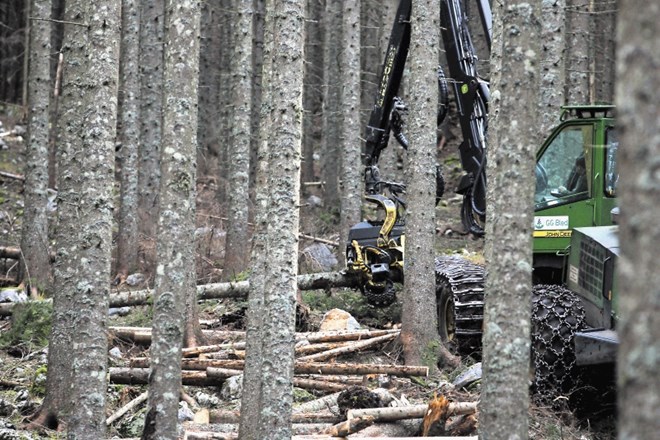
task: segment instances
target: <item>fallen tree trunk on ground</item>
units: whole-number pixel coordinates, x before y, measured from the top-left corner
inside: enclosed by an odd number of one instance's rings
[[[371,416],[378,422],[389,422],[406,419],[417,418],[423,418],[428,410],[428,405],[425,404],[421,405],[416,405],[397,407],[390,407],[348,410],[346,418],[350,419],[354,417]],[[449,416],[472,414],[476,412],[477,402],[460,402],[449,404]]]
[[[341,272],[318,273],[298,275],[298,290],[312,290],[345,287],[357,287],[357,277]],[[242,298],[246,298],[249,290],[249,280],[231,283],[215,283],[196,286],[199,299]],[[131,291],[115,292],[110,294],[109,303],[110,307],[117,307],[143,305],[147,303],[153,295],[151,289]],[[6,258],[20,257],[20,249],[6,247],[1,249],[7,254]],[[0,316],[10,315],[14,303],[0,304]]]

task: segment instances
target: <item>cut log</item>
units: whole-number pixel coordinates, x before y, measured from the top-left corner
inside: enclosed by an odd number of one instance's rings
[[[350,345],[350,340],[345,342],[323,343],[317,343],[313,344],[296,346],[295,351],[295,355],[307,355],[321,352],[343,347]]]
[[[334,425],[324,432],[332,437],[345,437],[351,434],[358,432],[371,425],[374,424],[374,417],[370,416],[361,416],[361,417],[350,419],[335,425]]]
[[[353,353],[359,351],[393,340],[398,336],[398,333],[392,333],[386,335],[372,338],[353,343],[344,347],[341,347],[314,354],[301,357],[296,360],[300,361],[324,361],[343,354]]]
[[[307,423],[336,423],[338,420],[338,416],[327,411],[322,412],[306,413],[296,413],[292,414],[291,419],[292,423],[304,424]],[[210,423],[239,423],[240,417],[240,411],[220,410],[210,410]]]
[[[306,402],[292,409],[294,414],[298,413],[315,412],[326,410],[332,410],[337,408],[337,398],[340,393],[338,392],[312,401]]]
[[[319,380],[306,379],[302,378],[294,377],[293,382],[295,387],[306,389],[312,389],[321,391],[334,392],[342,391],[348,388],[351,385],[345,384],[340,384],[327,381]]]
[[[226,350],[231,350],[235,349],[244,350],[245,348],[245,342],[237,342],[231,343],[219,344],[186,348],[182,350],[183,357],[196,357],[202,354],[213,353]]]
[[[135,368],[113,367],[109,369],[109,379],[111,383],[133,385],[139,385],[148,384],[150,368]],[[188,371],[184,370],[182,373],[182,384],[193,386],[217,386],[222,385],[223,381],[216,378],[209,378],[205,371]]]
[[[428,410],[428,405],[415,405],[399,407],[389,407],[379,408],[359,409],[349,410],[347,413],[347,418],[359,417],[367,415],[374,417],[376,422],[389,422],[406,419],[417,418],[423,418]],[[459,415],[472,414],[476,412],[477,402],[460,402],[449,404],[449,415]]]
[[[21,258],[21,251],[19,247],[10,247],[0,246],[0,258],[4,258],[13,259],[17,260]]]
[[[214,367],[206,367],[206,373],[209,378],[225,379],[229,377],[240,375],[243,373],[242,370]]]
[[[388,375],[405,377],[416,376],[424,377],[428,376],[429,367],[417,366],[402,366],[383,364],[359,364],[337,363],[327,363],[300,362],[296,361],[294,371],[299,374],[318,374],[347,375],[388,374]]]

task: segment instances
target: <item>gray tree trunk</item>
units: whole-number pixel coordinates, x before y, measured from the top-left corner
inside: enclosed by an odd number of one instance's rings
[[[590,34],[592,47],[591,68],[591,101],[598,103],[614,103],[615,71],[615,52],[616,18],[618,7],[618,0],[591,1],[591,30]]]
[[[50,251],[48,231],[47,193],[48,179],[49,117],[49,97],[51,88],[50,73],[50,38],[51,26],[48,20],[51,16],[51,0],[32,0],[32,17],[39,19],[30,21],[29,67],[28,86],[28,139],[25,158],[24,213],[21,237],[21,249],[23,261],[22,278],[31,291],[50,291],[52,280],[52,271],[50,263]]]
[[[197,108],[197,99],[199,67],[199,37],[200,15],[199,2],[195,0],[168,0],[166,4],[166,28],[164,57],[162,178],[161,177],[158,253],[158,264],[156,274],[148,408],[143,435],[143,439],[177,439],[177,417],[181,377],[181,353],[184,335],[184,316],[186,299],[196,295],[195,285],[194,254],[196,160]]]
[[[540,80],[540,133],[549,134],[550,130],[556,125],[560,112],[560,108],[564,102],[564,78],[565,72],[564,68],[565,44],[566,39],[563,32],[566,13],[566,0],[546,0],[541,3],[542,24],[541,39],[540,64],[541,69]]]
[[[122,38],[120,71],[121,79],[120,133],[118,135],[121,145],[119,156],[121,166],[120,183],[121,181],[117,241],[117,279],[123,281],[129,272],[137,269],[139,244],[138,227],[138,167],[137,169],[140,132],[140,87],[139,56],[140,22],[139,0],[122,0]]]
[[[164,0],[140,0],[140,51],[139,55],[140,75],[140,113],[141,127],[138,162],[139,224],[139,232],[142,239],[147,241],[147,246],[152,252],[145,251],[144,257],[150,269],[153,269],[155,254],[153,250],[156,236],[157,226],[156,214],[159,208],[161,127],[162,123],[163,46]]]
[[[360,33],[360,0],[345,0],[341,3],[343,8],[342,31],[342,50],[340,54],[341,92],[342,129],[341,138],[342,152],[340,217],[341,242],[346,244],[351,226],[361,221],[361,204],[363,189],[363,184],[361,150],[361,135],[362,127],[360,115],[361,90],[360,79],[360,48],[361,42]],[[340,252],[342,259],[345,253]]]
[[[327,212],[336,212],[340,202],[339,183],[339,176],[341,161],[339,151],[341,128],[340,92],[341,94],[340,64],[339,59],[340,55],[342,19],[341,1],[327,1],[324,18],[325,26],[323,54],[324,52],[324,89],[323,112],[323,145],[321,155],[322,179],[324,183],[324,205]]]
[[[258,169],[257,159],[260,141],[259,134],[261,105],[262,103],[262,82],[263,60],[265,8],[265,0],[253,0],[254,6],[254,42],[252,52],[253,73],[252,78],[251,128],[250,147],[250,179],[249,183],[251,204],[254,205],[256,198],[254,189],[256,185]],[[254,213],[253,209],[250,218],[253,219]]]
[[[298,262],[298,245],[302,122],[304,25],[305,9],[303,0],[274,0],[271,113],[272,127],[271,143],[269,147],[270,191],[268,238],[270,269],[266,277],[265,311],[263,326],[263,350],[261,432],[271,439],[290,439],[292,434],[290,417],[293,399],[293,376],[295,320]]]
[[[234,0],[221,0],[221,10],[222,14],[221,23],[222,32],[220,37],[221,43],[220,60],[220,85],[217,100],[220,106],[220,110],[217,119],[217,132],[218,142],[215,152],[218,162],[217,173],[220,177],[217,194],[217,200],[220,205],[225,206],[228,198],[229,184],[227,180],[229,160],[228,145],[231,135],[232,110],[231,105],[232,94],[231,87],[231,59],[233,51],[234,39],[233,23],[235,16],[232,5]]]
[[[315,163],[314,159],[315,147],[319,145],[323,135],[321,131],[323,114],[322,110],[323,100],[323,77],[324,73],[323,44],[323,18],[324,4],[323,0],[308,0],[307,15],[310,19],[306,20],[305,79],[304,84],[305,90],[303,124],[304,122],[303,144],[302,182],[309,182],[315,180]]]
[[[107,359],[107,336],[106,331],[112,243],[112,190],[114,178],[114,144],[116,133],[118,60],[119,54],[120,2],[68,1],[66,7],[66,21],[86,24],[67,26],[64,49],[64,66],[59,155],[59,199],[57,240],[57,259],[55,267],[55,289],[53,323],[49,348],[48,395],[36,423],[44,423],[58,427],[62,414],[68,425],[69,438],[105,438],[105,406]]]
[[[565,77],[565,88],[564,95],[565,103],[570,105],[590,103],[590,92],[589,88],[590,66],[589,32],[590,28],[589,7],[589,0],[566,0],[566,21],[565,28],[566,42],[565,65],[566,72]]]
[[[223,275],[223,279],[227,281],[235,279],[237,275],[246,270],[249,251],[248,240],[249,177],[250,161],[252,90],[252,74],[253,0],[237,0],[235,6],[236,16],[234,22],[234,52],[231,60],[232,82],[232,109],[233,119],[229,158],[229,178],[228,217]]]
[[[619,166],[621,181],[619,198],[622,212],[620,226],[621,257],[618,263],[618,277],[620,289],[620,321],[617,325],[621,342],[618,355],[618,439],[637,440],[655,438],[660,430],[660,419],[657,412],[659,399],[660,379],[658,368],[660,361],[660,305],[658,291],[660,280],[657,261],[657,245],[660,241],[660,228],[657,223],[660,186],[658,168],[660,153],[660,135],[657,103],[659,98],[660,82],[657,71],[660,60],[660,4],[635,0],[621,0],[617,36],[617,82],[616,99],[619,125],[623,128],[619,153]]]
[[[530,304],[532,256],[532,233],[535,153],[537,145],[538,127],[536,121],[539,97],[539,40],[541,29],[538,20],[539,9],[523,1],[511,0],[494,6],[499,9],[495,16],[503,23],[501,44],[497,39],[495,45],[501,45],[502,62],[490,70],[499,72],[494,79],[492,95],[498,97],[499,110],[495,126],[490,125],[491,132],[495,130],[496,144],[490,143],[488,167],[488,214],[489,232],[486,243],[489,273],[486,289],[483,344],[483,384],[480,408],[480,439],[524,439],[528,437],[530,329]],[[502,26],[497,22],[494,27]]]
[[[219,148],[218,127],[218,119],[220,110],[219,93],[220,86],[221,54],[224,43],[221,38],[224,24],[222,20],[224,14],[221,10],[221,0],[210,0],[201,3],[201,24],[199,92],[198,130],[197,167],[199,176],[215,175],[218,165],[218,152]]]
[[[406,219],[405,267],[406,279],[403,296],[401,341],[406,365],[425,365],[435,370],[438,357],[439,338],[437,330],[437,309],[431,306],[436,301],[435,280],[435,249],[431,244],[435,238],[435,168],[429,164],[435,164],[436,127],[438,94],[437,79],[437,60],[439,56],[439,22],[440,14],[439,3],[432,0],[416,1],[411,12],[410,82],[410,146],[408,151],[410,168],[409,172],[410,180],[407,195],[408,205]]]
[[[262,424],[261,408],[263,383],[262,379],[263,357],[263,317],[266,313],[265,305],[266,277],[269,271],[270,257],[268,250],[269,198],[268,174],[269,166],[269,134],[271,130],[271,109],[272,99],[271,90],[273,31],[272,0],[267,0],[265,7],[263,57],[262,68],[262,103],[260,111],[259,142],[256,165],[255,228],[253,236],[250,263],[251,270],[246,329],[246,357],[243,378],[243,390],[241,402],[241,416],[239,430],[240,438],[246,440],[260,440],[266,436],[260,431]]]

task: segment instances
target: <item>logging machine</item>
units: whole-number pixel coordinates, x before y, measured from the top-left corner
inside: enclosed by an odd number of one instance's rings
[[[564,283],[571,237],[575,227],[612,225],[610,213],[616,202],[616,156],[618,145],[613,116],[614,106],[607,105],[563,106],[559,123],[537,151],[534,232],[534,283],[557,284]],[[378,165],[380,156],[392,137],[406,150],[409,145],[404,132],[406,105],[398,95],[411,37],[411,0],[400,0],[381,72],[374,104],[366,131],[365,166],[364,177],[367,202],[374,204],[380,215],[378,219],[361,222],[351,228],[346,246],[347,271],[358,276],[360,289],[370,303],[383,307],[395,301],[394,283],[403,282],[405,209],[405,185],[382,177]],[[464,173],[455,191],[463,197],[461,213],[462,222],[466,231],[477,236],[484,235],[483,225],[486,217],[486,173],[489,84],[477,71],[477,58],[468,25],[468,19],[461,0],[441,0],[441,33],[447,62],[448,78],[442,68],[438,69],[439,102],[438,125],[447,115],[450,88],[453,93],[463,138],[458,150]],[[440,337],[465,354],[480,351],[483,316],[484,268],[457,256],[441,256],[436,259],[437,305]],[[474,0],[487,45],[491,44],[492,15],[488,0]],[[443,196],[444,186],[441,170],[437,169],[437,199]]]

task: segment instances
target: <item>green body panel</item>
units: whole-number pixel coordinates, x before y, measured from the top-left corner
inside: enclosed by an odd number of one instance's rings
[[[574,106],[564,108],[564,115],[561,123],[553,131],[537,152],[537,166],[544,165],[548,169],[547,188],[543,191],[538,183],[535,200],[534,243],[535,267],[554,261],[554,267],[562,266],[571,238],[571,232],[575,227],[612,225],[610,210],[616,206],[615,189],[616,178],[615,160],[618,144],[614,130],[614,120],[611,116],[613,106]],[[586,174],[582,174],[584,182],[584,190],[576,194],[572,194],[565,187],[564,177],[571,173],[570,168],[577,168],[575,157],[570,157],[571,151],[574,155],[582,152],[582,165],[586,167]],[[609,178],[605,177],[609,171]]]

